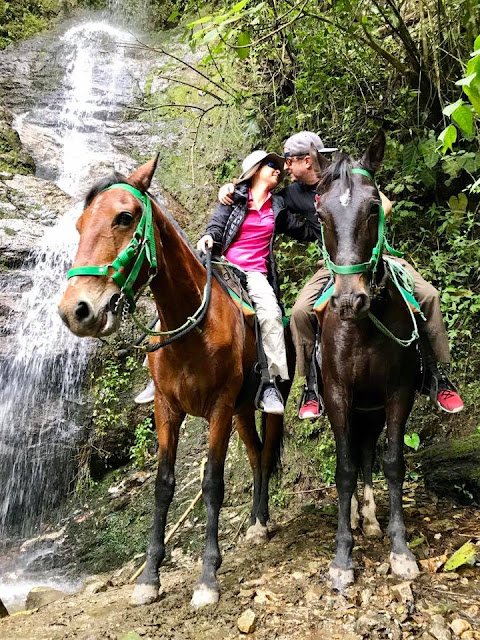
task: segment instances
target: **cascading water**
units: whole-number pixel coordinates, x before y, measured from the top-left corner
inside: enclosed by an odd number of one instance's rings
[[[31,534],[48,513],[67,493],[75,472],[75,454],[85,428],[85,418],[82,414],[82,382],[93,341],[75,339],[61,323],[56,310],[58,297],[77,242],[74,221],[80,211],[78,207],[68,212],[46,233],[30,260],[32,287],[22,298],[23,313],[19,325],[8,327],[15,336],[9,353],[2,363],[0,398],[0,543],[10,535],[23,536]],[[61,159],[56,170],[56,182],[65,192],[77,197],[89,182],[88,170],[102,166],[101,175],[112,169],[117,156],[108,135],[132,93],[132,83],[124,68],[124,44],[133,39],[130,34],[117,30],[105,22],[89,22],[73,27],[61,39],[60,59],[65,63],[62,98],[43,112],[38,109],[21,116],[16,123],[21,137],[23,126],[30,120],[51,127],[51,136],[59,142]]]

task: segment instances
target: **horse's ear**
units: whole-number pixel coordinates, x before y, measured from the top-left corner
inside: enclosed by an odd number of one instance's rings
[[[325,170],[330,164],[328,160],[324,157],[322,153],[319,152],[313,143],[312,143],[310,147],[310,156],[312,160],[312,166],[318,178],[319,178]]]
[[[134,186],[143,192],[147,191],[150,186],[153,176],[155,172],[158,160],[159,154],[157,154],[153,159],[136,169],[133,173],[128,176],[128,181]]]
[[[361,161],[362,166],[368,170],[373,174],[378,170],[383,160],[386,142],[385,133],[383,129],[380,129],[375,136],[370,144]]]

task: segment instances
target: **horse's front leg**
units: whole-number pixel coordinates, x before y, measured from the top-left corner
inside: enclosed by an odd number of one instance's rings
[[[405,425],[413,404],[413,393],[409,390],[399,390],[389,397],[386,407],[388,445],[384,458],[384,473],[388,483],[390,500],[390,516],[388,531],[391,541],[392,548],[390,556],[391,569],[394,574],[404,579],[409,580],[415,578],[419,572],[414,556],[407,546],[405,536],[405,527],[403,515],[402,500],[403,483],[405,476],[405,465],[403,452]]]
[[[218,602],[220,593],[219,585],[215,574],[221,565],[222,560],[218,542],[218,529],[219,513],[224,499],[224,470],[225,460],[232,424],[233,406],[224,406],[214,412],[210,419],[209,444],[208,457],[202,487],[203,500],[205,505],[207,514],[206,537],[206,545],[203,560],[203,566],[202,573],[191,600],[191,604],[195,609]]]
[[[326,386],[328,393],[325,398],[327,411],[334,433],[336,444],[336,484],[339,502],[335,557],[330,567],[329,575],[334,589],[341,591],[354,582],[354,577],[352,556],[353,540],[351,525],[351,509],[352,497],[356,488],[359,462],[357,456],[351,446],[351,412],[349,404],[347,391],[330,382]]]
[[[174,470],[180,425],[185,417],[185,413],[173,413],[156,398],[155,407],[155,418],[159,448],[159,459],[155,487],[155,508],[153,526],[144,569],[137,581],[131,599],[133,605],[149,604],[157,599],[160,583],[158,569],[165,556],[165,530],[168,510],[174,494],[175,482]]]

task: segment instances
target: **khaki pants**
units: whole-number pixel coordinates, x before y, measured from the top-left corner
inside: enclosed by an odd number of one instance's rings
[[[246,272],[248,293],[253,303],[260,327],[264,351],[267,359],[269,373],[272,378],[278,376],[285,381],[289,379],[281,310],[273,290],[266,277],[262,272]]]
[[[313,311],[313,305],[330,278],[327,268],[321,267],[306,284],[300,293],[292,309],[290,324],[296,352],[298,375],[307,377],[309,373],[312,355],[314,347],[317,327],[316,315]],[[435,356],[437,362],[446,363],[450,362],[450,353],[448,339],[441,312],[440,305],[439,292],[429,283],[408,263],[404,259],[396,258],[407,270],[413,276],[415,288],[415,295],[426,318],[426,322],[419,321],[419,329],[427,338]]]

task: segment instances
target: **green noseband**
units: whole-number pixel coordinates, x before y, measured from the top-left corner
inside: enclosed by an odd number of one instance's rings
[[[369,272],[375,273],[382,254],[384,250],[393,255],[401,258],[403,254],[397,251],[390,246],[385,237],[385,214],[383,206],[380,204],[379,210],[377,243],[372,250],[371,258],[366,262],[349,265],[337,265],[332,261],[326,248],[324,236],[323,224],[321,225],[322,251],[325,264],[331,274],[348,275]],[[359,174],[368,178],[375,184],[374,176],[368,170],[361,168],[352,168],[351,174]]]
[[[133,288],[144,263],[146,260],[149,266],[149,281],[157,273],[157,260],[152,215],[152,208],[150,198],[144,193],[127,183],[116,183],[102,191],[118,188],[128,191],[141,203],[143,211],[141,218],[129,243],[110,264],[98,266],[81,266],[70,269],[67,273],[67,279],[79,276],[90,276],[109,277],[119,286],[121,294],[126,298],[129,311],[133,311],[135,307],[135,294]],[[125,272],[130,265],[131,269],[126,277]]]

